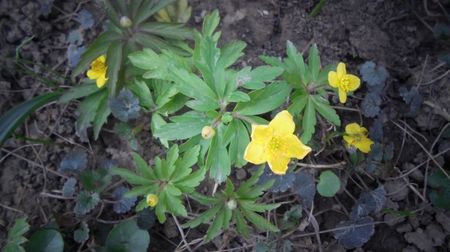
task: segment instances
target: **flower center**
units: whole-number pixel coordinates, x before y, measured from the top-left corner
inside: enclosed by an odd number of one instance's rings
[[[104,72],[106,67],[105,68],[105,64],[103,62],[99,61],[95,62],[94,62],[92,66],[92,70],[99,72]]]
[[[350,87],[349,89],[350,83],[350,78],[346,77],[348,76],[343,76],[341,80],[341,85],[342,89],[346,92],[349,91]]]
[[[268,149],[271,154],[280,154],[278,153],[284,150],[284,146],[283,142],[280,137],[276,136],[273,136],[271,140],[269,141],[268,145]]]

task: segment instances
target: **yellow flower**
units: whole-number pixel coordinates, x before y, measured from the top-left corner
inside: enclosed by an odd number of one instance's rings
[[[370,139],[368,137],[368,132],[366,128],[362,127],[356,123],[352,123],[345,126],[345,134],[343,137],[344,141],[350,146],[353,146],[360,150],[361,152],[366,153],[370,152],[371,148],[371,146],[374,142]]]
[[[158,197],[156,194],[148,194],[146,198],[147,205],[151,207],[153,207],[157,205],[158,203],[159,198]]]
[[[274,119],[267,125],[252,125],[252,132],[251,136],[252,140],[247,147],[244,154],[244,159],[249,162],[255,164],[261,164],[268,162],[269,166],[273,173],[280,175],[285,174],[288,168],[288,164],[291,158],[303,159],[311,150],[311,148],[303,144],[295,134],[294,136],[295,125],[292,116],[288,111],[284,110],[276,115]]]
[[[93,61],[90,65],[90,70],[87,71],[87,75],[89,79],[94,80],[96,80],[97,87],[99,88],[103,87],[106,83],[108,79],[106,76],[107,67],[106,64],[106,57],[107,56],[103,55]]]
[[[346,69],[345,63],[340,62],[337,67],[337,71],[330,71],[328,74],[328,80],[331,87],[339,89],[338,90],[339,101],[342,103],[345,103],[347,99],[347,93],[350,92],[354,91],[359,88],[360,84],[360,79],[356,76],[351,74],[347,74]]]

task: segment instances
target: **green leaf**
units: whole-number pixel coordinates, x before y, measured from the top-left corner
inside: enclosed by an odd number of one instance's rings
[[[130,9],[131,19],[133,20],[135,19],[138,12],[141,7],[141,6],[144,1],[145,0],[134,0],[130,2]]]
[[[61,235],[57,230],[51,229],[41,229],[34,233],[26,244],[24,249],[28,252],[63,252],[64,248],[64,243],[63,239]]]
[[[116,92],[118,87],[117,88],[117,84],[119,77],[119,72],[121,69],[123,57],[123,49],[124,45],[123,42],[119,41],[114,41],[108,49],[106,53],[106,58],[107,72],[106,74],[108,79],[107,82],[107,86],[109,90],[111,95],[115,95]]]
[[[193,219],[182,225],[183,228],[188,228],[186,227],[194,228],[200,225],[200,224],[209,222],[211,219],[215,218],[218,212],[222,209],[223,205],[220,205],[218,204],[204,212],[200,214],[194,219]]]
[[[310,141],[315,131],[316,120],[316,116],[314,102],[312,98],[308,96],[308,101],[307,101],[303,118],[302,123],[302,127],[303,131],[301,137],[302,143],[306,144]]]
[[[309,69],[311,74],[312,80],[312,81],[316,81],[318,78],[321,67],[319,52],[316,44],[313,44],[310,48],[308,58]]]
[[[272,204],[258,204],[251,200],[239,200],[239,203],[241,207],[250,211],[257,212],[262,212],[260,213],[267,211],[277,208],[281,205],[280,203]]]
[[[224,182],[226,178],[227,178],[231,171],[231,167],[230,160],[226,147],[223,143],[222,137],[218,133],[212,140],[211,145],[209,149],[206,164],[210,171],[210,177],[214,179],[216,183],[220,183]]]
[[[290,86],[285,82],[276,82],[262,89],[251,92],[249,95],[251,99],[249,102],[239,103],[235,107],[234,111],[242,115],[257,115],[265,113],[271,111],[280,106],[284,103],[286,99],[290,92]]]
[[[184,24],[171,23],[157,22],[147,22],[140,25],[140,30],[144,32],[170,39],[180,40],[193,39],[193,33],[191,29],[185,27]]]
[[[279,232],[279,229],[260,215],[255,213],[255,212],[244,209],[242,209],[242,212],[245,218],[249,220],[252,223],[258,228],[264,231]]]
[[[263,66],[259,66],[250,72],[247,78],[243,78],[240,82],[242,87],[249,89],[259,89],[265,86],[264,82],[272,81],[273,80],[279,76],[284,72],[284,69],[280,67]]]
[[[189,193],[193,191],[195,187],[196,187],[203,181],[205,176],[206,170],[205,168],[201,168],[195,172],[190,174],[190,175],[183,178],[173,182],[176,183],[176,186],[182,188],[184,192]]]
[[[149,109],[155,106],[154,101],[153,101],[151,92],[148,86],[145,82],[141,80],[135,79],[132,84],[127,87],[132,91],[134,95],[138,97],[140,105],[145,108]]]
[[[111,1],[112,0],[105,0],[106,9],[106,13],[109,20],[118,28],[122,27],[121,26],[120,23],[120,19],[118,11],[114,6]]]
[[[98,91],[99,91],[99,89],[96,85],[95,83],[86,83],[86,84],[78,86],[73,87],[66,91],[62,94],[58,101],[60,103],[66,103],[75,99],[77,99],[83,97],[88,96]]]
[[[171,177],[176,168],[175,166],[175,162],[176,162],[179,156],[179,152],[178,145],[173,145],[169,150],[166,155],[166,159],[167,165],[166,169],[162,172],[164,173],[167,179]]]
[[[9,230],[8,229],[7,243],[2,251],[7,252],[22,252],[26,251],[22,248],[21,244],[25,243],[27,240],[23,235],[28,231],[30,227],[26,220],[26,217],[22,217],[24,218],[20,218],[16,219],[14,226]]]
[[[167,195],[164,198],[164,202],[161,201],[159,204],[161,203],[165,203],[167,209],[175,215],[185,217],[187,216],[187,212],[180,198],[174,195],[173,195],[166,190],[165,190],[160,193]]]
[[[106,89],[102,89],[101,91],[91,94],[93,95],[88,96],[80,103],[78,108],[77,110],[80,114],[77,120],[76,125],[77,132],[81,132],[89,126],[91,122],[95,120],[100,105],[107,95]]]
[[[292,101],[292,104],[288,107],[288,111],[293,115],[295,116],[300,114],[304,109],[306,106],[308,99],[308,95],[304,94],[296,95],[297,89],[291,97]]]
[[[197,163],[199,154],[200,152],[200,146],[198,145],[193,146],[195,147],[190,148],[184,153],[183,158],[178,160],[176,164],[177,168],[180,169],[185,169],[191,167]],[[176,176],[176,174],[171,175],[174,176]]]
[[[93,121],[94,135],[94,139],[97,140],[101,129],[103,125],[107,122],[107,119],[111,113],[111,111],[108,103],[108,99],[107,95],[104,95],[98,107],[97,112]]]
[[[238,120],[236,120],[231,123],[237,126],[234,127],[236,127],[234,136],[231,140],[229,150],[230,160],[231,164],[235,164],[238,167],[243,167],[248,162],[244,160],[244,153],[247,146],[250,141],[249,136],[247,129],[244,124],[244,123]]]
[[[124,179],[131,184],[136,185],[146,185],[151,184],[154,182],[153,181],[149,179],[138,175],[127,169],[121,168],[112,168],[111,170],[112,174],[121,176]]]
[[[221,50],[221,56],[217,64],[219,67],[223,68],[227,68],[235,63],[238,59],[244,55],[244,53],[242,52],[245,48],[246,47],[246,43],[242,41],[232,41],[224,46]]]
[[[159,188],[157,183],[153,183],[153,184],[139,186],[135,186],[130,190],[124,194],[124,196],[129,197],[146,196],[147,194],[156,192]],[[146,202],[145,205],[146,206],[147,206]]]
[[[146,252],[150,243],[150,237],[147,231],[140,229],[137,225],[135,220],[128,220],[117,225],[111,230],[106,239],[106,247],[108,251],[125,251],[142,252]]]
[[[199,193],[195,192],[191,193],[193,194],[189,194],[189,197],[200,203],[204,205],[210,205],[217,204],[221,201],[219,198],[209,197]]]
[[[181,123],[170,123],[163,125],[158,129],[154,133],[154,137],[156,137],[170,141],[175,140],[181,140],[190,138],[201,133],[202,128],[206,125],[203,121],[197,121],[199,122]]]
[[[159,137],[159,138],[171,141],[172,140],[181,140],[185,139],[190,138],[201,133],[202,128],[210,123],[208,118],[207,119],[200,114],[185,113],[184,115],[172,118],[172,120],[176,120],[176,122],[163,125],[159,128],[154,131],[154,137]]]
[[[161,0],[156,2],[154,1],[146,0],[148,1],[144,1],[136,14],[134,21],[135,26],[137,26],[155,14],[155,13],[169,5],[175,2],[177,0]]]
[[[326,197],[332,197],[339,191],[340,187],[340,180],[333,172],[328,170],[321,173],[319,178],[319,182],[317,185],[317,190],[320,195]]]
[[[132,53],[128,55],[128,59],[129,58],[131,63],[136,67],[145,70],[155,70],[159,68],[163,65],[163,63],[159,55],[152,50],[148,48],[145,48],[141,51],[137,51]]]
[[[309,82],[307,71],[308,68],[304,61],[302,54],[299,53],[293,43],[287,40],[286,52],[288,57],[285,60],[285,68],[286,72],[283,76],[288,82],[296,88],[301,88]]]
[[[242,234],[244,237],[248,237],[249,231],[249,227],[240,210],[239,209],[235,209],[233,212],[234,218],[236,221],[236,225],[238,233]]]
[[[228,99],[229,102],[247,102],[251,100],[251,98],[245,93],[241,91],[233,91]]]
[[[29,115],[42,106],[58,99],[60,95],[60,92],[52,92],[35,97],[18,105],[17,105],[9,110],[0,117],[0,145],[2,145],[8,138],[23,122]]]
[[[202,34],[203,32],[204,36],[212,36],[213,34],[213,33],[219,24],[220,20],[219,13],[217,10],[214,10],[214,11],[205,17],[204,20],[202,30]]]
[[[213,91],[204,81],[194,74],[189,72],[184,69],[171,69],[172,77],[173,80],[176,84],[177,89],[182,93],[187,96],[198,100],[213,104],[215,108],[218,107],[217,97]]]
[[[206,240],[209,241],[216,237],[220,232],[224,223],[225,212],[226,211],[222,208],[217,215],[212,224],[209,228],[206,235]]]
[[[153,133],[158,129],[167,124],[167,123],[162,117],[162,116],[157,113],[153,113],[152,115],[151,124],[151,130]],[[160,137],[158,137],[153,134],[153,137],[158,138],[159,138],[160,141],[162,145],[168,148],[168,140]]]
[[[102,55],[105,54],[112,41],[118,40],[122,37],[119,33],[111,31],[106,31],[99,35],[95,40],[89,47],[82,55],[76,67],[72,72],[72,77],[79,75],[83,71],[97,58]]]
[[[136,170],[138,173],[139,174],[145,178],[150,180],[154,180],[155,178],[153,171],[144,159],[137,153],[134,153],[133,151],[132,155],[136,168]]]
[[[321,96],[318,95],[310,97],[312,98],[310,99],[314,102],[315,108],[325,119],[337,126],[341,126],[341,122],[339,117],[334,109],[329,105],[328,101],[324,99]]]

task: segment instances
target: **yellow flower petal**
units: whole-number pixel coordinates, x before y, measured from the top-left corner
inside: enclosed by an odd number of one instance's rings
[[[92,70],[88,70],[87,73],[87,77],[92,80],[94,80],[98,78],[102,75],[102,73],[97,71]]]
[[[368,138],[366,136],[359,141],[354,144],[356,148],[360,150],[361,152],[365,153],[369,153],[371,149],[371,146],[374,142]]]
[[[107,82],[107,78],[103,77],[105,76],[101,76],[97,78],[96,83],[96,84],[98,88],[102,88],[106,83]]]
[[[336,88],[339,86],[339,81],[337,72],[331,71],[328,74],[328,81],[330,86]]]
[[[339,100],[341,103],[345,103],[347,99],[347,93],[343,90],[340,88],[338,91]]]
[[[269,166],[273,173],[280,175],[284,175],[286,172],[288,168],[288,164],[290,160],[290,159],[282,155],[269,155],[268,158],[268,162]]]
[[[295,129],[295,124],[292,116],[287,110],[283,110],[277,114],[269,124],[269,127],[273,129],[273,133],[279,135],[284,135],[293,134]]]
[[[283,139],[284,143],[283,144],[287,149],[286,153],[284,155],[291,158],[303,159],[305,156],[311,152],[311,148],[308,146],[304,145],[296,135],[290,134],[292,135],[285,136]]]
[[[355,137],[354,137],[351,135],[344,135],[343,138],[345,142],[349,145],[353,145],[354,140],[355,142]]]
[[[106,64],[106,56],[104,55],[99,56],[96,60],[97,60],[104,64],[105,62]]]
[[[365,129],[365,132],[367,132],[367,130],[356,123],[351,123],[345,126],[345,132],[350,135],[355,135],[363,133]]]
[[[356,76],[351,74],[349,74],[345,76],[349,82],[347,88],[349,89],[346,91],[354,91],[360,87],[360,81],[359,77]]]
[[[267,162],[266,157],[264,145],[259,144],[253,141],[248,144],[244,154],[244,160],[254,164],[261,164]]]
[[[263,144],[263,145],[268,142],[271,138],[273,134],[273,129],[271,128],[267,125],[258,125],[254,124],[253,126],[252,124],[252,131],[251,135],[252,141],[259,144]]]
[[[342,79],[347,73],[346,71],[346,67],[345,63],[341,62],[340,62],[337,67],[337,71],[338,79]]]

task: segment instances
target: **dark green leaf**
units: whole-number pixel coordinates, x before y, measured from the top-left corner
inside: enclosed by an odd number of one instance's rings
[[[12,108],[5,113],[0,117],[0,145],[2,145],[6,140],[22,123],[29,115],[42,106],[58,99],[60,95],[60,92],[54,92],[46,94],[35,97],[30,100],[24,102]]]
[[[325,119],[337,126],[341,126],[341,122],[339,117],[334,109],[329,105],[328,101],[327,101],[318,95],[310,97],[314,103],[315,107],[315,108]]]
[[[321,67],[319,52],[316,44],[313,44],[310,48],[308,58],[309,69],[311,74],[312,80],[312,81],[316,81],[318,78]]]
[[[41,229],[34,233],[26,244],[25,248],[27,252],[63,252],[64,248],[64,242],[62,237],[59,232],[53,229]]]
[[[224,219],[225,211],[223,208],[221,210],[214,219],[212,224],[211,225],[208,229],[206,237],[206,240],[209,241],[216,237],[220,232],[224,223],[223,224]]]
[[[315,131],[316,119],[316,115],[314,103],[313,99],[310,97],[308,97],[308,101],[307,101],[303,118],[302,123],[302,127],[303,131],[301,137],[302,143],[306,144],[310,141]]]
[[[177,0],[162,0],[158,1],[148,0],[144,0],[136,15],[134,20],[135,26],[139,26],[138,25],[152,16],[157,12],[162,9],[176,1]]]
[[[171,23],[155,22],[145,22],[147,23],[143,23],[140,27],[140,30],[148,33],[160,36],[166,38],[180,40],[192,39],[193,38],[193,34],[191,29],[184,27],[184,24]]]
[[[242,212],[245,218],[249,220],[252,223],[258,228],[264,231],[279,232],[279,229],[267,220],[258,214],[252,211],[243,209]]]
[[[111,95],[115,95],[118,88],[117,83],[119,79],[119,71],[121,71],[122,64],[123,58],[123,49],[124,45],[123,42],[119,41],[114,41],[108,49],[106,53],[106,60],[107,72],[106,74],[108,79],[107,82],[107,86],[109,90]]]
[[[148,247],[150,243],[150,237],[147,231],[139,229],[137,225],[135,220],[129,220],[116,225],[110,232],[106,240],[106,246],[109,251],[125,251],[142,252],[146,252]]]
[[[96,115],[93,121],[94,135],[94,139],[97,140],[101,129],[103,125],[107,122],[107,119],[111,113],[110,107],[108,103],[108,99],[106,95],[103,98],[103,99],[99,105]]]
[[[72,100],[91,95],[99,90],[95,83],[89,83],[82,85],[73,87],[68,90],[62,94],[58,101],[60,103],[66,103]]]

